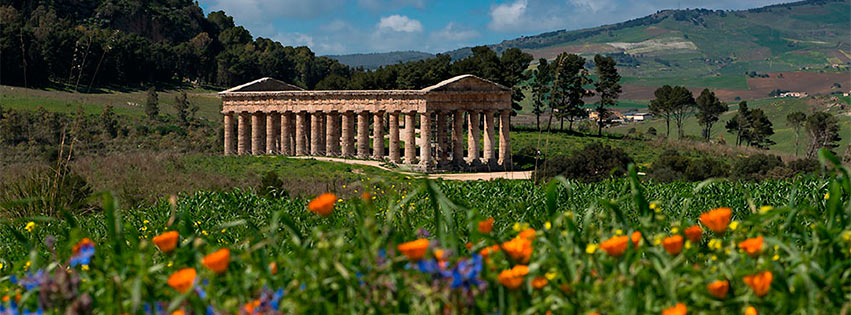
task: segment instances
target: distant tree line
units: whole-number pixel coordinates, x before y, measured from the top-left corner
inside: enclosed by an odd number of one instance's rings
[[[181,84],[187,82],[220,86],[232,86],[267,76],[272,77],[310,89],[417,89],[440,82],[454,75],[470,73],[509,87],[528,79],[524,72],[533,58],[517,49],[507,49],[498,54],[486,47],[473,47],[470,57],[453,61],[447,54],[428,59],[383,67],[373,71],[349,67],[329,57],[318,57],[307,47],[290,47],[266,38],[255,38],[244,27],[235,25],[233,18],[220,11],[211,12],[206,17],[196,2],[189,0],[150,1],[132,0],[90,1],[84,2],[59,0],[44,2],[16,1],[0,6],[0,56],[0,84],[30,87],[43,87],[60,84],[83,93],[92,87],[145,88],[158,84]],[[523,93],[515,93],[515,104],[522,99]]]

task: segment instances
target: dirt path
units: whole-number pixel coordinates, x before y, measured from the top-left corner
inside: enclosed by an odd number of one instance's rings
[[[467,181],[501,179],[524,180],[531,179],[531,171],[512,171],[508,172],[492,172],[470,173],[464,173],[428,174],[428,178],[437,179]],[[369,166],[378,168],[384,170],[409,175],[420,175],[420,173],[408,172],[389,168],[384,166],[383,162],[371,160],[358,160],[338,158],[328,157],[302,156],[293,156],[289,158],[302,159],[312,159],[316,160]]]

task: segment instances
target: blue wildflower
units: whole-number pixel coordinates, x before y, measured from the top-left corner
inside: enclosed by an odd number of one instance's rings
[[[86,265],[90,264],[91,259],[95,252],[95,247],[93,242],[87,238],[84,238],[74,246],[72,250],[72,256],[69,264],[72,267],[79,265]]]
[[[40,269],[34,274],[28,272],[26,277],[20,281],[20,284],[28,290],[34,289],[46,281],[46,276],[43,270]]]

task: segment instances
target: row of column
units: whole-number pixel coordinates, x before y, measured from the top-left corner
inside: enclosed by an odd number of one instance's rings
[[[370,158],[381,160],[385,159],[384,112],[331,112],[272,112],[268,113],[258,112],[224,113],[224,154],[269,154],[331,156]],[[388,119],[389,145],[387,159],[400,165],[404,159],[405,164],[438,165],[448,163],[478,165],[510,166],[509,111],[444,111],[420,113],[414,112],[405,113],[397,112],[386,113]],[[419,157],[417,157],[417,130],[415,126],[419,115]],[[464,156],[464,127],[466,121],[467,157]],[[372,119],[372,151],[370,155],[370,115]],[[404,131],[400,130],[400,115],[404,116]],[[404,142],[404,156],[400,156],[400,140]],[[236,144],[234,144],[234,119],[236,119]],[[495,141],[499,141],[499,151],[495,153]],[[498,123],[499,133],[494,135]],[[484,135],[479,134],[484,129]],[[400,132],[404,133],[400,139]]]

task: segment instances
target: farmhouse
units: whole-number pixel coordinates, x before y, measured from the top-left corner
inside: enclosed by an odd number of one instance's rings
[[[509,133],[509,116],[511,112],[511,89],[493,82],[471,75],[461,75],[419,90],[304,90],[294,85],[270,78],[262,78],[218,93],[222,100],[224,120],[224,154],[275,154],[305,156],[330,156],[382,160],[424,171],[445,170],[507,170],[511,168]]]

